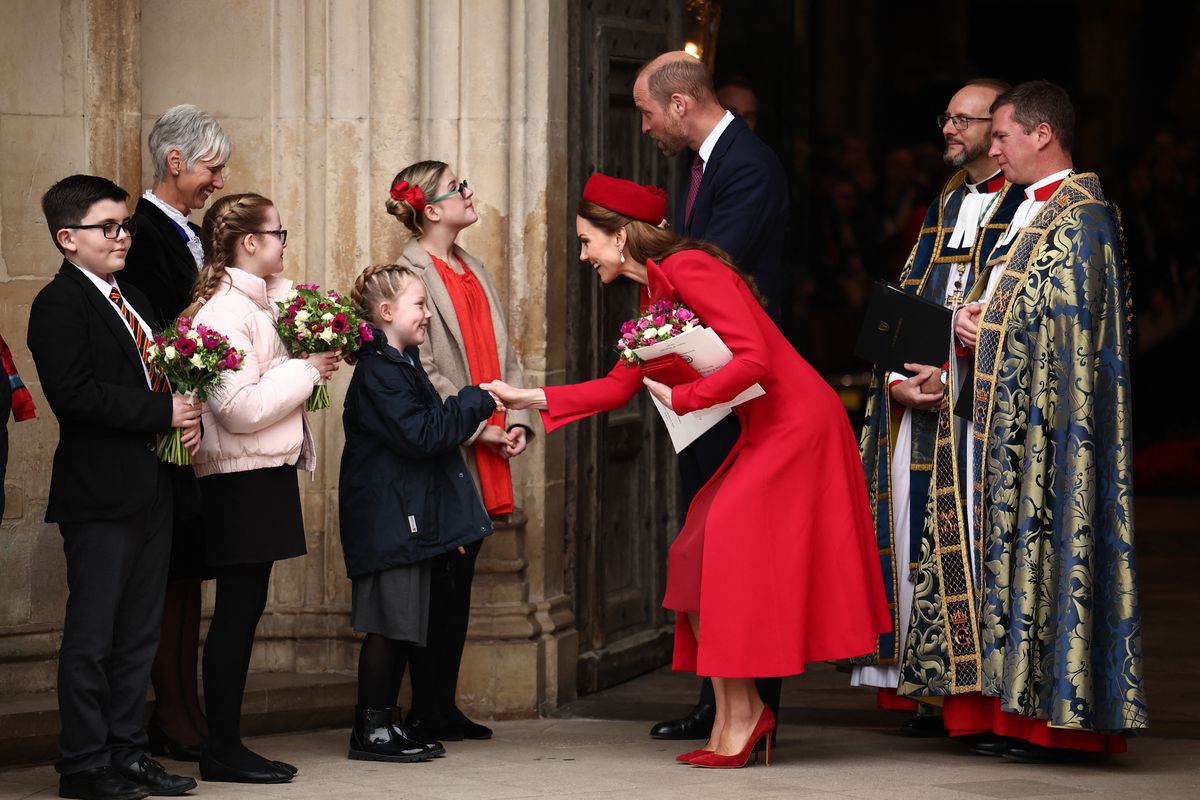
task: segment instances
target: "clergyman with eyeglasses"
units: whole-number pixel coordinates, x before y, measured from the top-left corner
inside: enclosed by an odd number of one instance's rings
[[[893,611],[893,631],[880,637],[876,652],[856,661],[851,685],[876,688],[880,707],[918,710],[918,715],[903,722],[901,732],[912,737],[946,735],[935,708],[896,696],[914,595],[913,571],[925,522],[938,412],[944,402],[946,371],[940,364],[906,364],[907,374],[875,369],[860,444],[887,595]],[[1021,188],[1007,183],[996,161],[988,155],[991,129],[990,105],[1009,85],[995,79],[975,79],[959,89],[936,119],[945,143],[944,162],[957,170],[927,211],[921,232],[901,275],[901,289],[952,308],[958,305],[977,279],[982,263],[1022,200]],[[949,360],[950,342],[944,343]]]

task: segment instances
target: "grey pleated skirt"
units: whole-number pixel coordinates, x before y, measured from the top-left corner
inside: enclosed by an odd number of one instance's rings
[[[382,635],[389,639],[414,643],[423,647],[426,642],[430,602],[430,560],[415,563],[357,577],[352,579],[352,598],[351,621],[355,631]]]

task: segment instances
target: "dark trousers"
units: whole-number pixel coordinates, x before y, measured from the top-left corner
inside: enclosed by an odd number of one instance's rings
[[[426,645],[422,648],[413,648],[409,660],[409,670],[412,692],[412,714],[420,719],[432,718],[439,721],[456,710],[456,693],[462,655],[464,651],[471,605],[471,591],[476,561],[482,545],[481,540],[465,546],[465,555],[454,551],[435,557],[431,566],[430,589],[430,612]]]
[[[721,465],[739,438],[741,430],[735,414],[730,414],[719,423],[678,454],[682,507],[686,510],[695,496]],[[779,678],[758,678],[755,682],[763,702],[771,708],[778,719],[782,680]],[[715,706],[715,697],[711,679],[706,677],[703,681],[698,702]]]
[[[60,523],[67,566],[68,594],[58,672],[58,697],[61,726],[59,772],[65,774],[110,765],[124,766],[140,758],[147,742],[143,726],[145,697],[157,645],[171,543],[172,505],[171,485],[165,467],[160,466],[151,504],[142,512],[128,518],[107,521]]]

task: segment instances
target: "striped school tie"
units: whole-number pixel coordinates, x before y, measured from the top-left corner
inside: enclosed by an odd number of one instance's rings
[[[150,378],[151,388],[155,391],[170,392],[169,381],[156,369],[152,366],[148,354],[148,349],[152,341],[130,308],[124,301],[118,289],[114,287],[109,294],[110,299],[116,306],[133,334],[135,343]]]

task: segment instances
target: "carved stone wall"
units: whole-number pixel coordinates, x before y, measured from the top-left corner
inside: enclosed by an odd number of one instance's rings
[[[256,190],[276,201],[288,232],[287,277],[345,288],[366,264],[394,258],[404,246],[399,225],[383,211],[389,180],[403,165],[425,158],[444,159],[471,182],[481,220],[462,235],[461,243],[484,262],[498,286],[531,385],[563,366],[564,347],[562,254],[566,247],[566,51],[566,4],[551,0],[463,0],[455,4],[401,0],[11,0],[0,35],[6,77],[0,91],[0,327],[39,406],[39,420],[11,426],[11,450],[0,560],[0,695],[52,689],[66,588],[61,543],[56,527],[42,522],[57,430],[25,344],[29,303],[60,264],[37,205],[42,192],[60,177],[80,171],[111,176],[136,197],[152,180],[144,140],[156,116],[176,102],[194,102],[217,116],[235,143],[225,192]],[[461,688],[465,705],[485,714],[516,716],[536,713],[573,696],[577,641],[570,601],[563,593],[563,454],[561,445],[540,436],[513,466],[520,514],[488,540],[481,555]],[[334,408],[312,416],[321,460],[314,475],[301,478],[309,555],[277,564],[254,655],[253,669],[302,672],[352,671],[357,643],[348,625],[349,593],[337,532],[337,471],[342,442],[339,405],[351,370],[343,368],[332,385]]]

